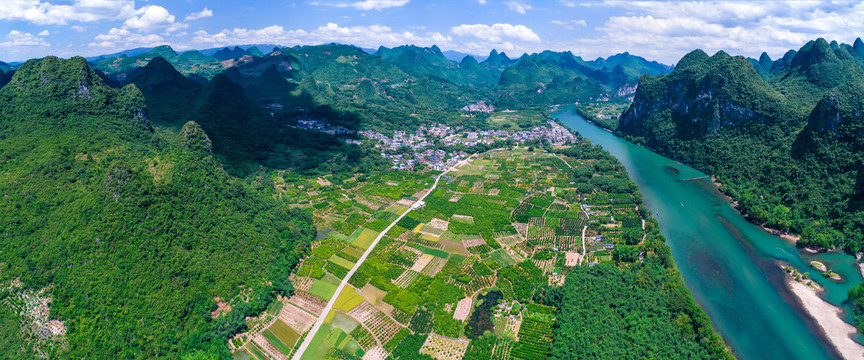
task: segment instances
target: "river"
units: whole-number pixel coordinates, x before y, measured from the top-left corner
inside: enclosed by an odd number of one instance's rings
[[[813,320],[809,317],[785,284],[786,276],[777,264],[783,263],[812,274],[812,278],[827,290],[820,297],[836,305],[841,305],[849,288],[863,280],[852,256],[839,253],[811,254],[796,248],[792,242],[777,237],[746,221],[726,200],[704,173],[622,139],[586,121],[576,113],[574,106],[563,106],[551,115],[617,157],[627,169],[630,176],[639,186],[646,203],[659,223],[686,285],[696,300],[707,312],[716,328],[739,359],[834,359],[839,357]],[[836,282],[826,279],[807,265],[812,260],[820,260],[843,277],[844,281]]]

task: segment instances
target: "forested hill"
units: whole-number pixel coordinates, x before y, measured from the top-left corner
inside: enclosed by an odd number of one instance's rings
[[[621,117],[617,130],[618,134],[684,161],[718,177],[723,184],[720,188],[734,197],[750,218],[777,229],[802,235],[799,244],[824,247],[843,246],[850,252],[864,251],[864,167],[864,147],[860,141],[864,124],[864,45],[859,38],[853,46],[819,39],[809,42],[797,51],[791,50],[776,61],[764,54],[757,60],[730,56],[721,51],[710,57],[699,49],[683,57],[671,73],[659,76],[642,75],[634,102]]]
[[[0,302],[13,305],[0,307],[0,358],[27,358],[34,350],[53,358],[177,358],[195,353],[206,358],[230,356],[225,345],[228,337],[245,327],[244,317],[261,312],[276,295],[293,291],[288,275],[314,233],[308,213],[294,210],[273,199],[272,187],[259,181],[241,181],[227,174],[213,157],[209,135],[195,122],[184,123],[170,140],[153,132],[142,93],[135,84],[113,89],[79,57],[66,60],[51,57],[29,61],[21,66],[0,93],[0,234]],[[65,346],[38,334],[49,319],[60,319],[65,330]],[[211,319],[217,296],[233,307],[229,315]],[[50,316],[41,319],[40,304],[48,299]],[[138,80],[154,83],[143,76]]]

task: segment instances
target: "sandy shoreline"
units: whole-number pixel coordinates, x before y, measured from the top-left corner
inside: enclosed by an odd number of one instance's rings
[[[859,270],[862,276],[863,278],[864,276],[864,263],[858,263]]]
[[[855,327],[847,323],[840,317],[841,311],[839,308],[819,298],[815,290],[805,285],[788,278],[787,279],[787,285],[798,298],[801,302],[804,308],[817,323],[824,332],[828,339],[845,359],[860,359],[864,358],[864,347],[853,340],[849,335],[856,332]]]

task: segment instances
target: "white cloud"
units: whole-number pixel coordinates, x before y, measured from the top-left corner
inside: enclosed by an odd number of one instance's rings
[[[711,53],[722,50],[734,55],[757,57],[763,50],[776,59],[790,49],[797,49],[808,41],[819,37],[850,43],[864,32],[864,3],[841,1],[750,1],[746,2],[712,1],[626,1],[608,0],[589,4],[624,10],[617,16],[609,17],[602,26],[595,28],[603,34],[595,39],[581,39],[570,45],[570,49],[582,48],[588,54],[605,56],[611,51],[628,51],[672,64],[689,51],[699,48]]]
[[[191,21],[203,18],[212,17],[213,15],[213,11],[205,7],[202,11],[196,13],[192,13],[187,16],[184,21]]]
[[[507,5],[508,9],[517,12],[521,14],[526,14],[527,11],[532,9],[533,7],[530,5],[525,3],[514,1],[509,1],[504,4]]]
[[[464,24],[450,28],[454,34],[461,36],[472,36],[490,42],[500,43],[503,38],[507,38],[529,42],[540,42],[539,36],[531,29],[523,25],[514,25],[503,23],[492,24],[494,25],[476,24]]]
[[[16,30],[11,30],[6,36],[7,41],[3,42],[0,42],[0,47],[30,46],[42,46],[47,47],[51,45],[45,41],[45,40],[30,33]]]
[[[485,5],[487,1],[488,0],[477,0],[478,3],[481,4]]]
[[[235,28],[232,30],[225,29],[218,33],[212,34],[202,30],[195,33],[193,41],[197,43],[211,44],[217,46],[256,43],[290,44],[299,43],[301,39],[309,34],[303,30],[286,30],[281,26],[275,25],[261,29],[255,29]]]
[[[151,31],[159,27],[164,27],[171,26],[174,22],[175,16],[170,14],[164,7],[153,5],[148,5],[136,10],[136,15],[128,19],[123,23],[124,27],[147,31]]]
[[[360,10],[377,10],[379,11],[385,8],[396,7],[400,7],[408,4],[411,0],[366,0],[362,1],[356,1],[352,3],[340,2],[335,3],[325,2],[318,2],[316,1],[310,2],[310,5],[323,6],[327,6],[343,8],[351,7]]]
[[[357,9],[362,10],[381,10],[385,8],[394,7],[399,7],[408,4],[411,0],[366,0],[353,3],[351,6]]]
[[[103,20],[120,20],[135,15],[134,0],[73,0],[71,5],[56,5],[38,0],[2,0],[0,4],[0,20],[19,21],[30,22],[39,25],[53,24],[64,25],[71,21],[78,22],[91,22]]]
[[[74,25],[69,28],[77,32],[83,32],[87,30],[87,27],[84,26]]]
[[[566,21],[556,20],[552,20],[550,23],[564,27],[566,29],[570,30],[574,30],[576,25],[577,26],[587,26],[587,22],[586,21],[582,19],[577,19],[579,20],[570,20]]]
[[[46,29],[47,30],[43,30],[43,31],[38,33],[37,35],[40,36],[44,37],[45,36],[49,36],[51,33]]]
[[[133,33],[124,28],[112,28],[105,34],[100,34],[95,37],[96,42],[90,43],[89,47],[108,48],[118,48],[122,47],[126,48],[155,46],[164,44],[164,38],[155,34],[147,34]]]
[[[334,23],[330,23],[310,31],[301,30],[286,30],[281,26],[275,25],[261,29],[251,29],[237,28],[230,30],[223,30],[219,33],[211,34],[205,31],[197,31],[192,42],[217,46],[254,43],[270,43],[287,45],[292,44],[317,44],[334,42],[361,46],[376,47],[380,45],[391,47],[408,44],[415,44],[420,46],[443,45],[451,44],[452,38],[436,32],[420,34],[408,31],[395,31],[389,27],[382,25],[344,27]]]

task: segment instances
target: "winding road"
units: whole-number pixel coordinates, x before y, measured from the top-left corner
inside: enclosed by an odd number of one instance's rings
[[[322,325],[327,315],[332,309],[339,295],[344,289],[348,282],[371,253],[379,242],[389,231],[394,226],[412,210],[419,208],[423,205],[423,200],[437,188],[440,178],[452,170],[465,164],[473,158],[476,154],[474,154],[438,175],[435,180],[433,186],[406,211],[395,220],[377,236],[373,242],[358,260],[353,267],[342,280],[331,298],[313,326],[307,334],[304,340],[294,353],[291,360],[300,360],[306,350]]]

